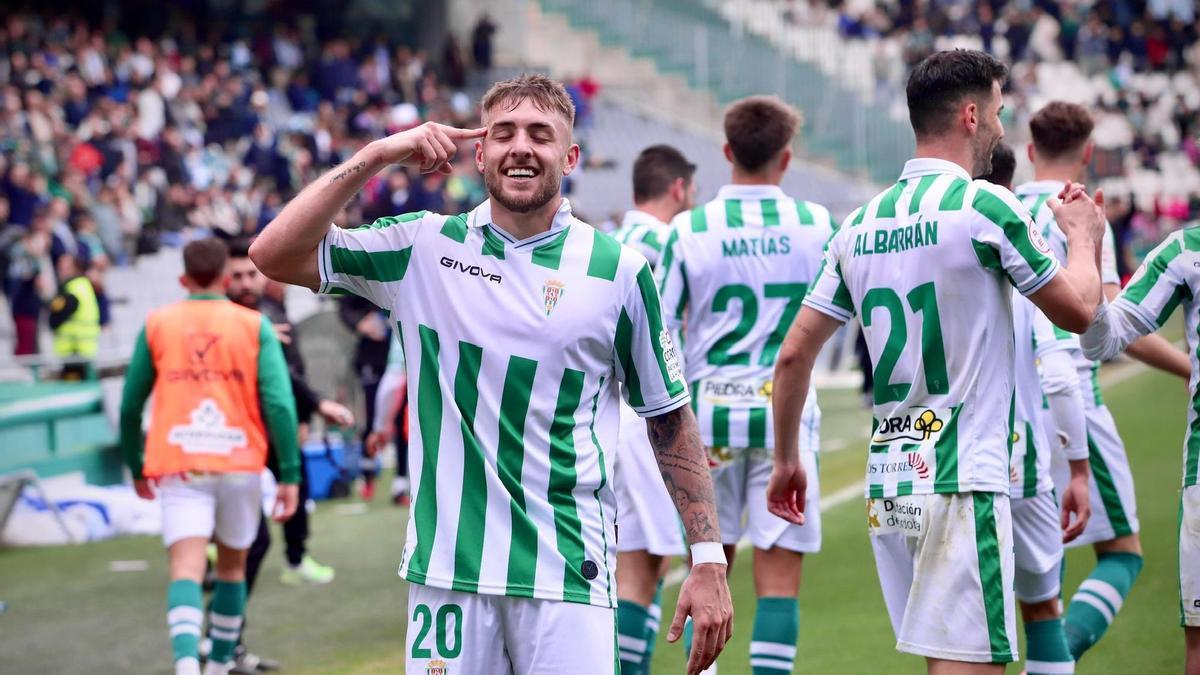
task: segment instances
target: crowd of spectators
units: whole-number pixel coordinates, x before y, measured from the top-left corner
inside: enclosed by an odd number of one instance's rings
[[[1110,195],[1116,196],[1110,216],[1122,223],[1125,268],[1174,228],[1200,218],[1200,31],[1195,0],[983,0],[778,0],[781,19],[794,25],[835,31],[849,45],[860,44],[871,50],[878,88],[901,100],[908,69],[934,50],[956,47],[982,48],[1013,66],[1006,94],[1006,121],[1013,142],[1023,143],[1030,115],[1051,99],[1062,98],[1089,105],[1095,117],[1097,150],[1093,176],[1109,187]]]
[[[96,25],[76,16],[13,14],[0,23],[0,276],[17,327],[33,324],[62,281],[55,273],[62,254],[76,256],[100,292],[107,266],[128,264],[138,255],[212,233],[231,237],[255,233],[267,224],[295,192],[369,140],[432,120],[462,125],[477,123],[476,105],[464,90],[470,69],[491,67],[494,25],[484,16],[472,32],[468,51],[452,35],[436,59],[421,50],[383,38],[318,37],[311,25],[280,23],[242,36],[202,30],[184,17],[157,35],[126,34],[116,25]],[[400,168],[379,175],[338,218],[354,224],[392,213],[426,209],[445,213],[469,208],[483,199],[484,187],[471,161],[459,161],[454,175],[410,175]],[[37,341],[18,340],[21,353],[36,351]]]

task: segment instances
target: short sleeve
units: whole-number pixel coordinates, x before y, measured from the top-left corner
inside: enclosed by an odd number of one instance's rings
[[[678,224],[673,224],[668,231],[658,264],[657,281],[663,305],[665,319],[670,330],[677,331],[681,328],[687,309],[689,293],[685,262],[681,250]]]
[[[360,296],[390,313],[396,286],[405,278],[414,243],[426,212],[418,212],[382,218],[368,225],[351,229],[345,229],[332,225],[319,246],[318,261],[321,283],[317,292],[327,294],[351,294]]]
[[[842,273],[840,254],[850,228],[845,224],[828,241],[814,281],[804,300],[804,304],[842,322],[849,321],[855,314],[855,309],[851,295]]]
[[[1193,299],[1191,289],[1180,269],[1179,258],[1185,249],[1185,232],[1174,232],[1148,255],[1125,289],[1117,298],[1113,304],[1142,324],[1147,333],[1157,330],[1169,317],[1181,301]]]
[[[973,239],[977,247],[982,246],[992,249],[994,256],[989,256],[1004,272],[1018,291],[1027,296],[1042,288],[1058,272],[1059,264],[1026,208],[1009,191],[982,181],[974,181],[972,207],[979,217],[973,220]]]
[[[617,378],[624,384],[623,392],[627,402],[640,416],[648,417],[660,415],[680,407],[691,400],[685,383],[681,360],[665,324],[660,296],[648,263],[643,264],[622,305],[618,319],[614,347]]]

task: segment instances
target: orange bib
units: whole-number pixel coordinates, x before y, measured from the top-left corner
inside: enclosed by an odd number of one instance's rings
[[[262,315],[226,300],[190,299],[151,313],[146,323],[146,337],[156,374],[150,426],[146,441],[144,475],[155,476],[187,472],[261,472],[267,460],[268,444],[259,403],[257,380]]]

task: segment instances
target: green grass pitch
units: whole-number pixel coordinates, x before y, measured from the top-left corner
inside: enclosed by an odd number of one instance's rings
[[[8,603],[8,611],[0,616],[0,663],[6,673],[172,673],[165,618],[166,560],[158,539],[146,537],[61,548],[0,550],[0,600]],[[247,641],[253,650],[283,660],[287,673],[402,673],[407,586],[395,576],[407,515],[380,498],[364,513],[345,503],[322,502],[314,519],[311,552],[317,559],[337,567],[337,579],[329,586],[292,588],[279,583],[283,539],[279,531],[248,612]],[[1178,627],[1176,518],[1186,400],[1185,385],[1169,376],[1145,371],[1127,376],[1104,390],[1128,448],[1138,488],[1138,502],[1146,560],[1144,571],[1108,636],[1079,663],[1078,673],[1173,673],[1182,671],[1182,631]],[[874,570],[860,500],[854,499],[825,512],[823,551],[806,559],[801,595],[801,623],[797,673],[924,673],[921,659],[896,653]],[[862,442],[868,419],[851,391],[823,392],[825,415],[822,437],[829,450],[821,458],[822,493],[829,495],[862,479]],[[734,638],[719,662],[721,674],[748,673],[748,646],[754,601],[748,551],[736,562],[731,585],[737,614]],[[682,673],[682,648],[659,639],[653,672]],[[1072,590],[1092,567],[1091,549],[1073,551],[1068,555],[1067,587]],[[149,568],[141,572],[110,572],[112,560],[148,560]],[[665,621],[671,616],[677,588],[666,595]]]

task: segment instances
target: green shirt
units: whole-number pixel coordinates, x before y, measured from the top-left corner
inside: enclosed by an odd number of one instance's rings
[[[300,469],[297,420],[288,369],[280,343],[269,320],[263,315],[259,337],[257,391],[269,441],[276,454],[280,483],[296,484],[300,479]],[[144,405],[154,386],[156,373],[143,328],[137,339],[125,379],[120,416],[120,445],[123,456],[135,479],[143,478],[143,440],[141,422]],[[228,300],[223,296],[208,294],[193,294],[188,297],[192,300]]]

